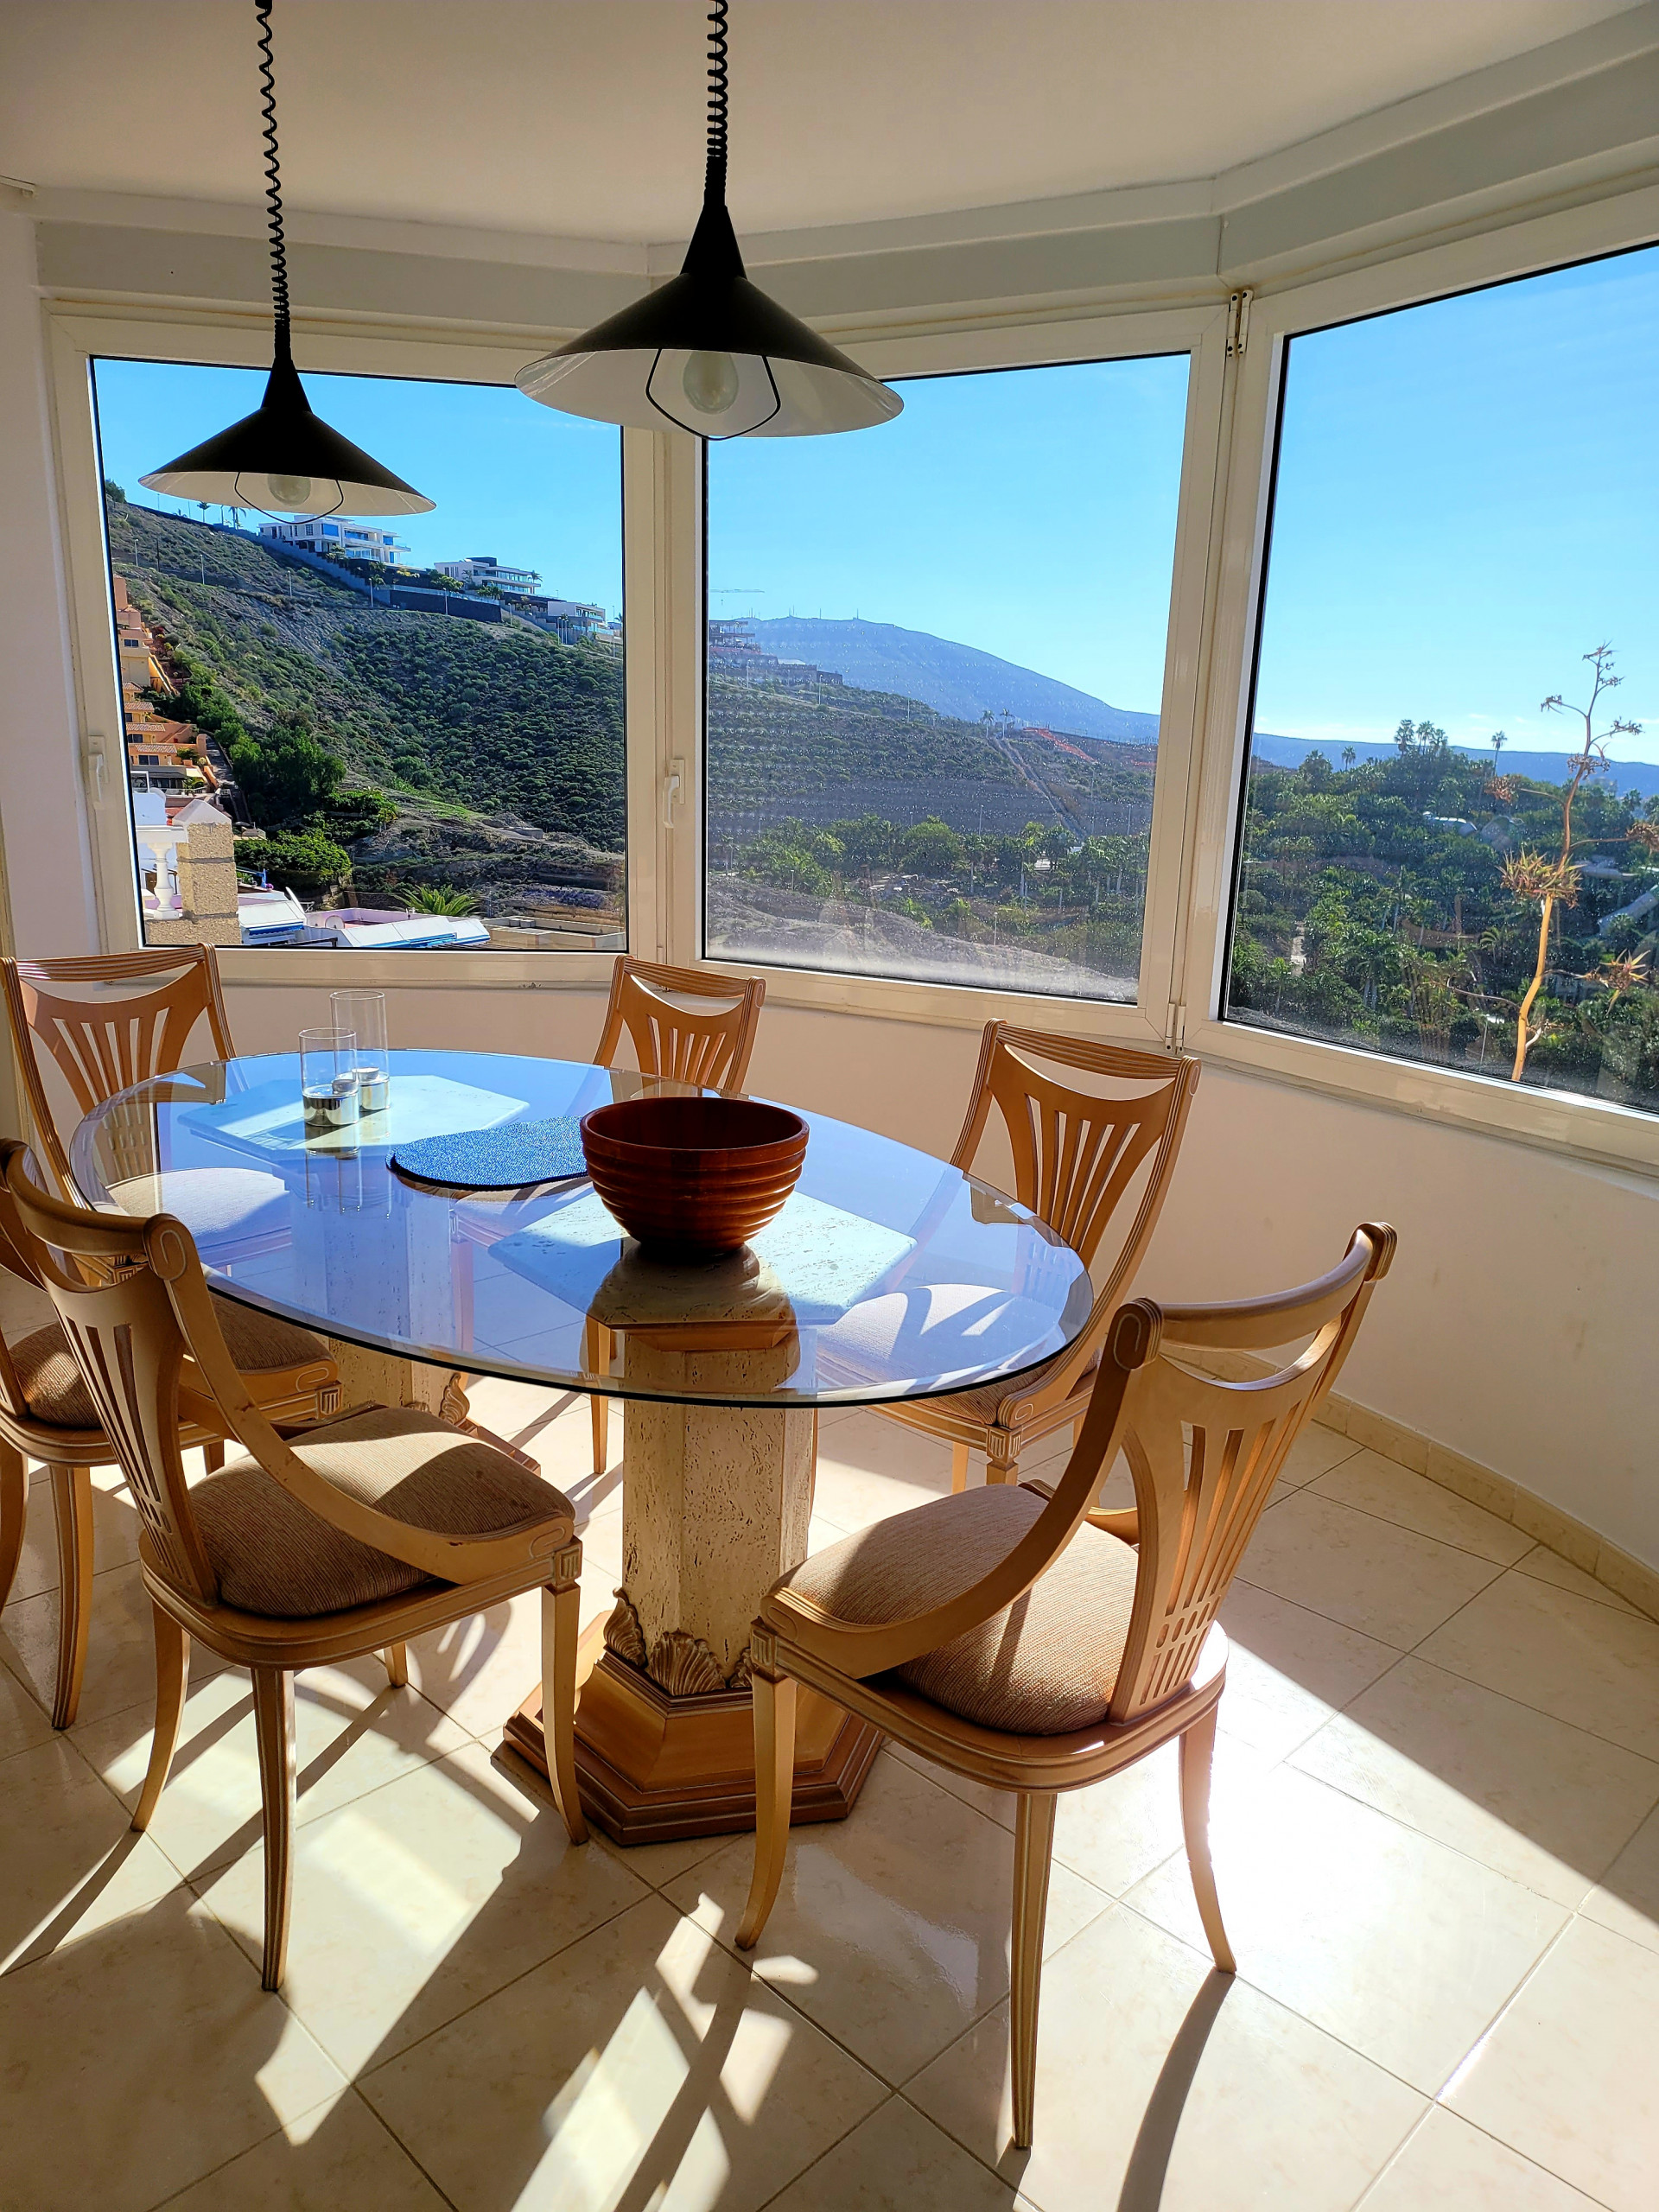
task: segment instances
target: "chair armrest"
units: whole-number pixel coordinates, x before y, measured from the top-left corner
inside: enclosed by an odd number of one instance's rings
[[[553,1573],[555,1554],[569,1549],[575,1541],[573,1516],[560,1515],[509,1531],[455,1536],[414,1527],[345,1494],[303,1461],[257,1408],[226,1349],[199,1262],[192,1267],[188,1248],[170,1217],[153,1220],[143,1233],[147,1256],[158,1276],[166,1282],[184,1336],[224,1427],[268,1474],[319,1519],[423,1573],[457,1586],[524,1570]]]

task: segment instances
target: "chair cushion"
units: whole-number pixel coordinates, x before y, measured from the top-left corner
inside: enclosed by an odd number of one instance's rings
[[[953,1641],[897,1669],[897,1678],[935,1703],[979,1726],[1020,1734],[1059,1734],[1091,1726],[1105,1718],[1129,1627],[1138,1560],[1134,1548],[1084,1523],[1039,1579],[1015,1603]],[[781,1583],[841,1621],[865,1624],[914,1617],[964,1592],[1004,1558],[1046,1508],[1047,1497],[1023,1485],[982,1487],[892,1516],[813,1555]]]
[[[55,1321],[9,1347],[27,1408],[35,1420],[56,1427],[81,1429],[100,1428],[100,1416],[59,1325]],[[215,1294],[215,1309],[231,1358],[240,1371],[255,1374],[330,1358],[327,1345],[321,1338],[279,1318]]]
[[[493,1447],[418,1409],[375,1408],[308,1432],[293,1446],[298,1456],[342,1492],[410,1525],[447,1534],[486,1534],[575,1515],[561,1492]],[[278,1618],[309,1618],[355,1607],[423,1586],[443,1586],[416,1569],[346,1535],[308,1510],[251,1458],[242,1458],[194,1484],[190,1503],[226,1605]]]

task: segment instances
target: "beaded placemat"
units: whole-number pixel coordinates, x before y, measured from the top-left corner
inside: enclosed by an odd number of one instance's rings
[[[454,1188],[488,1190],[515,1188],[586,1174],[578,1121],[569,1116],[512,1122],[493,1127],[423,1138],[396,1147],[391,1157],[395,1167],[422,1180]]]

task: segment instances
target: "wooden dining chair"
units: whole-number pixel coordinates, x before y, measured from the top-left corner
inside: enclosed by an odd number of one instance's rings
[[[207,1057],[227,1059],[235,1054],[213,948],[182,946],[130,952],[0,962],[16,1063],[22,1079],[36,1148],[61,1196],[79,1199],[64,1129],[48,1086],[48,1068],[54,1070],[78,1120],[129,1085],[185,1065],[194,1034],[205,1024]],[[4,1504],[16,1485],[9,1459],[20,1450],[51,1468],[60,1566],[60,1638],[54,1705],[54,1726],[71,1726],[79,1703],[92,1564],[90,1469],[115,1460],[53,1324],[16,1347],[23,1367],[0,1382],[0,1594],[9,1590],[16,1560],[7,1556],[12,1526]],[[232,1354],[267,1414],[287,1420],[319,1420],[339,1408],[338,1367],[322,1338],[294,1325],[226,1300],[220,1319]],[[221,1211],[228,1231],[286,1202],[281,1179],[255,1169],[195,1171],[214,1196],[203,1212]],[[124,1163],[137,1198],[158,1198],[154,1157],[137,1153]],[[14,1240],[0,1238],[0,1266],[28,1279]],[[192,1437],[217,1462],[220,1436]],[[243,1238],[249,1257],[270,1240],[257,1232]]]
[[[746,1081],[766,991],[764,978],[739,980],[713,972],[652,963],[620,955],[614,963],[610,996],[594,1063],[608,1068],[614,1065],[626,1029],[640,1071],[715,1090],[741,1091]],[[614,1357],[614,1332],[590,1320],[585,1333],[586,1363],[590,1372],[607,1373]],[[609,1400],[596,1393],[591,1396],[594,1473],[602,1475],[609,1459]]]
[[[183,1712],[191,1637],[251,1673],[264,1814],[265,1916],[262,1980],[271,1990],[283,1980],[292,1887],[291,1840],[296,1802],[294,1673],[380,1651],[394,1684],[406,1680],[406,1641],[537,1587],[543,1590],[543,1653],[549,1773],[557,1808],[575,1843],[587,1837],[575,1782],[573,1732],[582,1557],[570,1502],[515,1459],[417,1408],[369,1406],[292,1436],[257,1407],[228,1352],[193,1239],[181,1222],[163,1213],[143,1221],[73,1207],[40,1191],[15,1147],[4,1172],[32,1262],[51,1299],[106,1434],[115,1440],[141,1518],[140,1569],[154,1611],[158,1702],[151,1755],[132,1827],[147,1827],[166,1781]],[[181,1462],[181,1420],[221,1427],[247,1453],[190,1485]]]
[[[66,1084],[79,1119],[120,1091],[149,1077],[173,1072],[186,1064],[185,1054],[198,1024],[205,1022],[212,1050],[202,1057],[228,1059],[235,1054],[213,947],[181,946],[112,954],[0,961],[12,1038],[33,1122],[35,1140],[63,1197],[76,1195],[67,1143],[46,1084],[48,1061]],[[151,1171],[154,1162],[134,1161],[134,1175]]]
[[[953,1491],[965,1490],[972,1451],[986,1455],[988,1483],[1014,1484],[1026,1448],[1058,1427],[1081,1424],[1106,1335],[1148,1246],[1170,1187],[1200,1072],[1198,1062],[992,1021],[987,1023],[966,1118],[950,1160],[959,1169],[971,1168],[995,1107],[1002,1117],[1013,1156],[1016,1198],[1038,1214],[1090,1265],[1144,1165],[1150,1165],[1085,1328],[1065,1353],[1009,1385],[996,1384],[938,1398],[885,1403],[874,1408],[887,1418],[951,1444]],[[1065,1083],[1036,1065],[1039,1060],[1081,1071],[1122,1087],[1109,1096]]]
[[[1031,2145],[1043,1931],[1058,1793],[1097,1783],[1178,1738],[1185,1844],[1202,1923],[1217,1967],[1234,1970],[1211,1866],[1207,1810],[1217,1707],[1226,1680],[1227,1639],[1215,1618],[1292,1444],[1334,1380],[1395,1244],[1392,1228],[1362,1224],[1339,1264],[1319,1280],[1278,1295],[1236,1304],[1174,1307],[1135,1299],[1114,1314],[1078,1442],[1055,1484],[988,1486],[899,1513],[814,1554],[772,1587],[754,1624],[752,1655],[758,1803],[753,1881],[736,1943],[753,1949],[772,1909],[785,1865],[791,1813],[797,1684],[804,1682],[950,1772],[1016,1795],[1010,2023],[1014,2142]],[[1306,1349],[1263,1380],[1232,1384],[1191,1370],[1171,1354],[1180,1347],[1261,1351],[1306,1339]],[[1134,1509],[1096,1510],[1091,1501],[1121,1449],[1134,1475]]]
[[[28,1492],[27,1459],[45,1464],[50,1476],[60,1566],[58,1643],[51,1718],[54,1728],[68,1728],[77,1717],[86,1662],[94,1562],[91,1470],[120,1463],[31,1259],[31,1241],[22,1226],[9,1188],[0,1182],[0,1268],[37,1296],[43,1325],[0,1339],[0,1605],[12,1587],[23,1541]],[[215,1295],[214,1301],[227,1351],[266,1418],[293,1423],[315,1422],[339,1411],[340,1387],[336,1365],[323,1338],[289,1322]],[[181,1449],[202,1447],[211,1465],[222,1459],[225,1427],[206,1415],[204,1399],[180,1429]],[[0,1168],[27,1149],[17,1140],[0,1140]]]

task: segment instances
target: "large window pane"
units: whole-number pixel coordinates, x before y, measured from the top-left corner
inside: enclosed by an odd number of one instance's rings
[[[1659,1111],[1659,250],[1649,249],[1293,339],[1287,352],[1226,1010],[1230,1020]]]
[[[737,441],[709,448],[706,947],[716,957],[1027,991],[1133,1001],[1136,989],[1189,365],[1184,355],[905,380],[897,422],[851,435],[785,441]]]
[[[624,944],[625,760],[619,433],[530,406],[512,389],[379,378],[310,377],[320,413],[436,500],[433,513],[366,522],[343,516],[302,522],[188,504],[141,491],[137,477],[258,404],[264,377],[239,369],[106,359],[94,372],[135,849],[146,942],[306,944],[356,949],[593,950]]]

